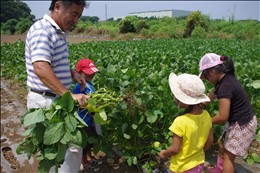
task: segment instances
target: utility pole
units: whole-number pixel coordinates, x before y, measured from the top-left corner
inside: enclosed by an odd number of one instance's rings
[[[231,19],[232,24],[233,23],[235,19],[235,13],[236,7],[236,3],[234,3],[233,13]]]
[[[105,4],[105,20],[107,20],[107,4]]]

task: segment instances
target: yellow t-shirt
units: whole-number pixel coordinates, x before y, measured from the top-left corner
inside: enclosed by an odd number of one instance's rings
[[[180,152],[177,154],[172,156],[171,159],[170,170],[171,170],[177,173],[180,172],[186,171],[205,162],[205,154],[203,148],[208,138],[210,130],[212,126],[211,118],[209,114],[205,109],[200,115],[196,115],[190,114],[188,113],[177,117],[172,124],[169,129],[174,133],[180,137],[182,137],[182,144]]]

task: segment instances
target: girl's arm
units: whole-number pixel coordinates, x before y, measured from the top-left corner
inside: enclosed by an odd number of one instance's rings
[[[229,117],[230,107],[231,102],[230,98],[223,98],[219,99],[219,113],[215,116],[212,118],[212,123],[215,124],[219,124],[223,123],[227,121]]]
[[[211,146],[214,140],[214,138],[213,133],[211,128],[210,131],[210,132],[207,140],[204,146],[204,151],[207,151]]]
[[[172,143],[172,145],[168,148],[166,150],[162,150],[159,155],[160,155],[160,156],[163,160],[167,160],[167,158],[171,156],[180,152],[182,143],[182,138],[178,136],[175,134],[173,134]]]
[[[205,102],[203,103],[204,107],[205,107],[211,103],[216,97],[215,96],[215,89],[213,89],[209,92],[211,93],[208,93],[208,96],[210,100],[210,102]]]
[[[212,89],[210,93],[208,93],[208,97],[209,97],[211,102],[216,98],[215,93],[215,89],[216,88]]]

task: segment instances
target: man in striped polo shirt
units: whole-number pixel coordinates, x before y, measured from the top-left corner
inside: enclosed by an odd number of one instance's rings
[[[36,108],[48,108],[57,96],[61,96],[70,90],[73,78],[76,82],[81,84],[82,90],[85,88],[86,82],[84,78],[77,72],[70,68],[68,56],[68,47],[66,38],[67,32],[71,30],[72,26],[75,25],[78,20],[81,16],[84,9],[89,4],[84,0],[52,0],[50,8],[50,15],[45,14],[42,19],[38,20],[32,25],[27,34],[25,52],[27,76],[27,85],[29,90],[27,98],[27,109]],[[82,153],[82,149],[78,149],[71,145],[68,149],[66,153],[64,162],[58,172],[76,172],[78,173],[81,161]],[[81,106],[86,106],[89,96],[82,94],[71,94],[72,96]]]

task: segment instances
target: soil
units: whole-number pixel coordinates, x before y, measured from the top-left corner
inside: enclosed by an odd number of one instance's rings
[[[27,91],[24,85],[15,81],[10,79],[6,79],[2,77],[1,80],[1,173],[37,173],[38,161],[34,156],[29,161],[26,155],[16,155],[16,149],[17,145],[24,139],[21,134],[24,130],[21,123],[21,118],[26,111],[26,99]],[[136,173],[143,172],[137,168],[139,167],[132,166],[128,166],[126,162],[122,162],[122,158],[115,152],[114,157],[106,157],[104,154],[103,157],[96,157],[103,160],[103,164],[98,166],[99,170],[98,173]],[[236,173],[253,173],[260,172],[260,164],[255,164],[250,166],[244,162],[243,158],[236,158]],[[1,35],[1,44],[6,43],[13,43],[21,39],[22,41],[26,40],[24,35],[12,35],[14,36]],[[206,158],[207,164],[216,164],[216,160],[217,152],[213,151],[207,153]],[[80,36],[76,36],[69,39],[72,42],[77,43],[85,41],[92,41],[93,39],[88,38]],[[108,40],[105,38],[100,38],[95,40]],[[91,173],[94,171],[86,171],[85,172]],[[258,147],[259,150],[259,144]]]
[[[98,36],[100,37],[95,36],[79,35],[69,35],[68,40],[69,43],[78,43],[88,41],[100,41],[113,40],[111,39],[106,36]],[[8,43],[14,43],[19,40],[24,41],[25,43],[26,35],[24,34],[22,35],[1,35],[1,44]]]

